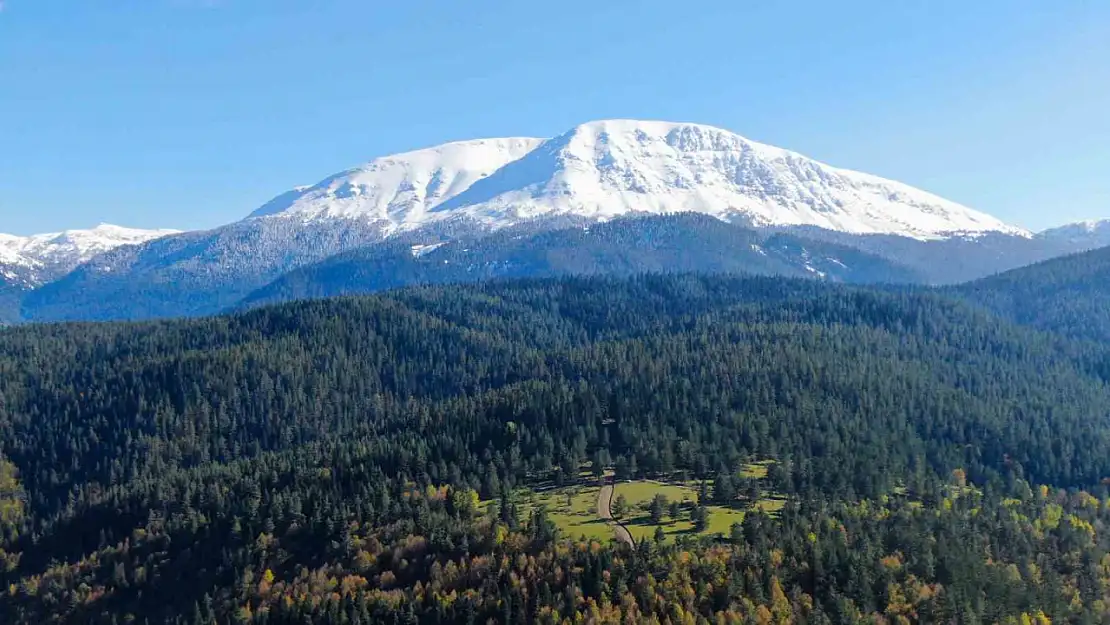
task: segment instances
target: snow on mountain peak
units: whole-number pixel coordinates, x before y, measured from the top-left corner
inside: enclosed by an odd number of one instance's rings
[[[175,230],[146,230],[126,228],[108,224],[101,224],[93,228],[84,230],[73,230],[22,237],[0,233],[0,273],[9,279],[35,284],[49,278],[63,274],[97,255],[124,245],[138,244],[179,232]]]
[[[1098,220],[1094,219],[1064,225],[1040,232],[1037,236],[1042,239],[1064,243],[1081,250],[1093,249],[1110,245],[1110,219]]]
[[[700,124],[628,120],[605,120],[585,123],[552,139],[495,139],[461,142],[377,159],[364,166],[331,177],[314,186],[285,193],[253,213],[252,217],[279,215],[307,220],[342,217],[382,221],[386,233],[408,230],[451,218],[466,217],[494,229],[541,217],[569,216],[603,220],[627,214],[657,214],[691,211],[760,225],[808,225],[854,233],[887,233],[922,238],[989,232],[1029,235],[990,216],[901,183],[820,163],[794,152],[752,141],[726,130]]]
[[[304,220],[359,217],[383,220],[396,224],[421,220],[427,210],[465,190],[481,178],[491,174],[508,163],[524,156],[542,143],[543,139],[525,138],[507,138],[455,142],[420,150],[378,158],[360,167],[334,175],[315,185],[298,187],[275,198],[249,216],[258,217],[282,214],[299,216]]]
[[[1091,234],[1106,230],[1110,231],[1110,219],[1091,219],[1061,226],[1044,231],[1042,234],[1049,234],[1053,233],[1060,234]]]

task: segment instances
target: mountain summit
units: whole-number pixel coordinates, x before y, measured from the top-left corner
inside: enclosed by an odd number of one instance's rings
[[[377,159],[364,166],[330,177],[314,186],[298,188],[285,193],[253,213],[251,217],[292,217],[304,222],[332,218],[356,218],[377,222],[385,235],[414,230],[443,221],[466,219],[494,229],[538,218],[565,217],[605,220],[625,215],[696,212],[756,226],[811,226],[857,234],[894,234],[921,239],[992,232],[1029,236],[1025,231],[990,216],[901,183],[821,163],[796,153],[752,141],[723,129],[697,124],[625,120],[609,120],[586,123],[552,139],[512,138],[461,142]]]

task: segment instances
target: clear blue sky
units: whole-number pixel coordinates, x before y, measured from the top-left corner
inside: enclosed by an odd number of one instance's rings
[[[24,234],[110,222],[139,227],[204,228],[238,219],[275,194],[387,153],[479,136],[553,135],[584,121],[616,116],[710,123],[838,165],[896,178],[1034,229],[1087,217],[1110,217],[1110,3],[1102,0],[885,0],[840,2],[789,0],[563,0],[559,2],[424,0],[405,2],[350,0],[6,0],[0,15],[0,231]]]

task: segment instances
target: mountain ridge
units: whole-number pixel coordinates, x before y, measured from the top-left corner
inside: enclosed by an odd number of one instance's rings
[[[0,275],[11,281],[23,283],[29,286],[36,286],[65,274],[98,255],[125,245],[137,245],[159,238],[180,233],[180,231],[167,229],[155,230],[135,229],[102,223],[91,229],[77,229],[27,236],[19,236],[0,233]]]
[[[1082,251],[1110,246],[1110,219],[1090,219],[1051,228],[1038,233],[1037,238],[1053,241],[1070,245],[1078,251]]]
[[[388,220],[400,201],[409,201],[409,210],[423,211],[425,202],[438,203],[463,191],[479,179],[492,173],[512,160],[523,156],[544,141],[536,138],[503,138],[458,141],[376,158],[364,164],[327,177],[316,184],[299,186],[276,197],[251,213],[247,218],[262,218],[290,212],[307,219],[335,217],[357,217],[370,215]]]

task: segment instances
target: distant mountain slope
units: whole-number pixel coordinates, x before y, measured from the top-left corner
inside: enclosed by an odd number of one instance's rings
[[[1110,219],[1104,220],[1091,220],[1069,224],[1047,230],[1037,234],[1038,238],[1071,248],[1076,251],[1095,249],[1102,247],[1110,246]]]
[[[21,316],[20,311],[23,298],[26,292],[25,288],[0,275],[0,326],[11,324],[19,321]]]
[[[355,220],[338,220],[306,225],[286,218],[272,218],[263,220],[249,220],[211,231],[185,233],[158,239],[142,246],[123,247],[98,256],[63,278],[31,292],[23,304],[26,319],[39,321],[132,319],[183,316],[213,313],[233,304],[290,268],[322,259],[340,251],[382,239],[378,226]]]
[[[649,272],[745,273],[818,278],[839,282],[918,282],[921,276],[892,262],[844,246],[808,240],[786,234],[764,235],[705,215],[688,213],[668,216],[620,219],[592,226],[528,233],[512,229],[476,240],[447,242],[436,245],[383,245],[344,254],[292,271],[244,299],[246,305],[314,297],[371,292],[413,284],[459,283],[498,278],[541,277],[564,275],[626,275]]]
[[[1077,338],[1110,342],[1110,247],[1054,259],[956,287],[953,292],[1015,322]]]
[[[972,236],[956,236],[939,239],[923,240],[900,236],[875,234],[861,235],[808,227],[777,228],[810,239],[825,241],[851,247],[901,264],[919,273],[925,283],[939,285],[963,283],[1060,256],[1090,249],[1085,241],[1075,241],[1038,235],[1033,237],[1018,236],[1002,233],[984,233]]]
[[[31,286],[36,286],[58,278],[99,254],[127,245],[134,245],[179,232],[172,230],[143,230],[102,224],[94,228],[28,236],[24,237],[0,234],[0,277]]]

